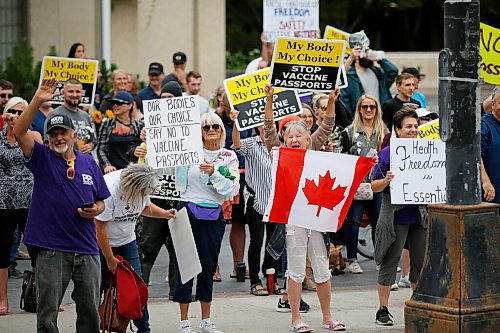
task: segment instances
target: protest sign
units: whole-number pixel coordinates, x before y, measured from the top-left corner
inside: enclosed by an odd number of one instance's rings
[[[274,42],[280,37],[316,38],[319,31],[319,0],[303,0],[299,1],[281,0],[263,0],[263,29],[266,35],[268,42]]]
[[[325,28],[324,37],[323,36],[324,39],[333,40],[342,40],[346,41],[347,44],[346,49],[346,54],[350,55],[351,51],[351,50],[347,42],[350,35],[350,34],[342,30],[336,28],[329,25],[328,24]]]
[[[500,29],[492,27],[483,23],[480,23],[480,53],[481,57],[480,68],[480,74],[485,82],[496,85],[500,85]]]
[[[340,74],[339,67],[343,66],[343,60],[346,43],[343,41],[331,41],[315,39],[279,38],[275,45],[271,70],[270,83],[275,87],[290,89],[321,91],[329,91],[334,89],[338,81]]]
[[[270,69],[266,68],[249,74],[245,74],[224,80],[224,85],[229,101],[231,108],[240,112],[236,124],[239,131],[259,126],[263,124],[266,100],[265,91],[265,86],[269,78]],[[298,95],[296,91],[278,89],[274,89],[273,112],[275,120],[281,119],[287,115],[301,113],[302,109]]]
[[[202,269],[197,249],[186,208],[184,207],[176,213],[176,216],[168,221],[168,224],[172,239],[172,242],[175,250],[177,262],[182,283],[184,284],[202,272]]]
[[[83,96],[81,102],[82,105],[93,105],[96,87],[98,68],[98,61],[96,60],[69,58],[62,58],[49,56],[45,56],[42,61],[39,84],[41,84],[43,79],[49,79],[53,78],[59,81],[58,86],[55,91],[57,93],[61,93],[65,82],[71,78],[77,79],[83,85]],[[61,94],[55,97],[50,101],[54,104],[63,104],[64,98]]]
[[[440,139],[439,124],[439,119],[435,119],[422,125],[418,127],[418,137],[420,138],[433,139]]]
[[[337,86],[342,89],[348,87],[348,82],[345,68],[343,64],[339,67],[340,72],[337,82]]]
[[[180,166],[195,165],[203,163],[203,148],[201,132],[199,101],[199,96],[184,96],[175,98],[149,100],[143,101],[144,118],[147,137],[147,157],[148,165],[156,169],[160,168]]]
[[[394,174],[394,179],[390,182],[391,198],[391,204],[433,204],[446,202],[446,159],[445,144],[442,140],[425,139],[391,138],[390,147],[390,169]]]
[[[163,174],[159,176],[159,185],[150,197],[154,198],[179,201],[180,197],[180,193],[175,187],[175,175],[167,174]]]

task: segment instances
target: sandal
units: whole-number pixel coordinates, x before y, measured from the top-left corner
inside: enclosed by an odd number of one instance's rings
[[[213,282],[220,282],[222,281],[221,274],[217,272],[213,275]]]
[[[3,306],[5,307],[0,307],[0,316],[8,315],[9,314],[9,310],[8,306]]]
[[[277,295],[285,295],[287,293],[285,289],[281,287],[278,283],[275,283],[274,288],[274,294]]]
[[[292,333],[306,333],[314,331],[310,328],[310,326],[304,322],[300,322],[292,326],[290,326],[289,332]]]
[[[245,275],[245,279],[250,279],[249,272],[248,268],[247,270],[246,268]],[[229,274],[230,278],[236,278],[237,276],[235,272],[232,272]]]
[[[342,322],[335,320],[331,320],[330,322],[322,324],[322,328],[327,329],[331,331],[344,331],[346,330],[346,326]]]
[[[268,296],[268,291],[265,289],[263,287],[261,283],[258,283],[253,285],[252,284],[250,292],[252,295],[259,296]],[[260,287],[260,288],[257,287],[261,286]]]

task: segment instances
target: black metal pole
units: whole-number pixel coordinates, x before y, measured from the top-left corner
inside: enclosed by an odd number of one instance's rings
[[[440,52],[439,59],[440,63],[439,74],[440,78],[439,87],[440,132],[442,140],[446,142],[446,170],[447,204],[477,204],[481,203],[480,170],[480,114],[478,97],[479,93],[479,82],[480,39],[479,0],[458,1],[454,0],[446,0],[444,6],[444,49]]]

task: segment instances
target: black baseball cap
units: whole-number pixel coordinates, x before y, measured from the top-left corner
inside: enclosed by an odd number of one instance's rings
[[[50,114],[47,118],[47,128],[46,133],[48,133],[54,129],[55,128],[71,129],[72,130],[74,129],[73,124],[71,120],[68,116],[64,115],[56,114]]]
[[[427,75],[420,73],[418,69],[414,67],[407,67],[402,70],[402,73],[407,73],[412,75],[417,78],[424,77]]]
[[[164,72],[163,65],[157,62],[153,62],[149,64],[148,74],[157,74],[157,75],[165,73]]]
[[[187,57],[185,53],[179,51],[173,54],[173,58],[172,62],[175,64],[183,64],[187,61]]]

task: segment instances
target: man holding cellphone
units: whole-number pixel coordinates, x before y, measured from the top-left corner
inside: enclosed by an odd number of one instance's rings
[[[75,145],[76,137],[72,121],[65,115],[50,115],[47,119],[47,131],[48,145],[43,145],[36,142],[26,133],[33,120],[40,105],[54,97],[58,82],[53,79],[43,81],[27,108],[19,118],[14,128],[14,134],[24,154],[26,167],[32,171],[35,179],[30,210],[24,238],[25,243],[38,249],[36,272],[36,284],[38,296],[37,319],[37,332],[58,332],[57,324],[58,308],[70,280],[75,284],[72,296],[76,304],[77,313],[76,332],[99,332],[99,316],[97,310],[99,301],[100,281],[100,264],[95,224],[93,218],[105,210],[104,201],[110,194],[99,167],[90,155],[79,152]]]

